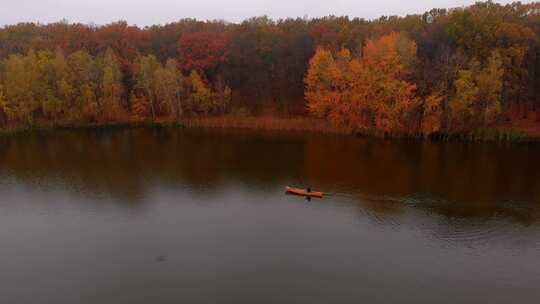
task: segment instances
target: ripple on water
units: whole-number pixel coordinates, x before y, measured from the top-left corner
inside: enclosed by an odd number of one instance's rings
[[[540,239],[536,238],[540,232],[540,228],[536,221],[525,222],[520,219],[527,217],[534,219],[537,217],[530,205],[511,202],[500,203],[493,206],[472,207],[459,202],[452,202],[437,198],[432,195],[417,195],[402,198],[380,195],[341,193],[334,193],[333,197],[343,199],[360,206],[360,214],[384,229],[396,230],[401,227],[406,227],[418,230],[446,248],[459,247],[471,248],[494,247],[510,250],[520,250],[525,247],[536,251],[540,250]]]

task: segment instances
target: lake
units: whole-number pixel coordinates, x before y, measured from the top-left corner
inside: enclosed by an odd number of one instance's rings
[[[0,303],[97,303],[101,304],[138,303],[540,303],[540,146],[484,143],[437,143],[413,141],[389,141],[333,135],[222,130],[140,129],[80,130],[30,133],[0,139]],[[323,200],[309,200],[284,194],[285,185],[307,187],[328,193]]]

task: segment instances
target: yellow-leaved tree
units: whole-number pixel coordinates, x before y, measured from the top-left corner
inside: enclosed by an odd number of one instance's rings
[[[9,105],[6,98],[5,97],[3,89],[3,87],[0,83],[0,126],[6,126],[8,123],[10,112]]]
[[[176,60],[172,59],[168,59],[164,67],[161,67],[156,71],[154,76],[156,80],[156,94],[159,100],[160,107],[165,108],[168,115],[172,116],[177,119],[183,114],[182,101],[182,96],[184,92],[183,83],[184,82],[183,77],[177,66]]]
[[[455,93],[449,105],[451,112],[451,129],[461,130],[466,129],[489,125],[495,122],[499,119],[501,112],[501,105],[503,86],[503,77],[504,71],[502,58],[496,49],[488,59],[483,68],[480,62],[476,60],[471,60],[467,69],[459,70],[458,77],[454,82]]]
[[[218,108],[219,106],[215,95],[210,88],[202,78],[200,73],[194,70],[190,74],[190,80],[192,93],[191,95],[193,110],[206,115],[209,114]]]
[[[120,64],[113,50],[109,48],[106,51],[103,59],[101,75],[101,98],[99,104],[101,115],[102,118],[106,120],[111,121],[118,119],[122,115],[124,110],[122,106],[122,97],[124,93],[123,79],[123,75]]]

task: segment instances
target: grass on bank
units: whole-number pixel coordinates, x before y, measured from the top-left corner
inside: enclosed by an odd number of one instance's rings
[[[469,132],[437,133],[428,136],[421,134],[387,134],[369,130],[354,130],[350,128],[337,126],[325,120],[307,117],[284,117],[262,116],[242,116],[227,115],[214,117],[187,117],[179,120],[161,119],[155,121],[149,120],[136,120],[132,119],[116,122],[109,122],[78,124],[39,124],[29,125],[23,128],[9,128],[0,130],[0,135],[8,136],[14,134],[37,131],[81,129],[106,129],[142,127],[165,128],[209,128],[266,130],[275,131],[299,131],[326,134],[342,134],[393,139],[413,139],[418,140],[427,139],[435,141],[457,141],[480,142],[484,141],[497,142],[540,142],[540,136],[531,134],[527,131],[509,127],[491,128],[484,128]]]
[[[540,142],[540,137],[532,135],[525,131],[512,128],[484,128],[468,132],[438,133],[428,136],[430,140],[439,141],[456,141],[479,142]]]
[[[262,116],[258,117],[252,116],[241,117],[233,116],[220,116],[218,117],[188,118],[180,120],[180,124],[189,128],[197,127],[212,128],[223,128],[246,129],[269,130],[292,131],[305,131],[319,133],[352,134],[352,130],[348,128],[336,126],[324,120],[306,117],[281,117]]]

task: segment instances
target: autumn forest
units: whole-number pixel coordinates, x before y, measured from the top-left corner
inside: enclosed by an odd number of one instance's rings
[[[249,117],[253,116],[288,117],[313,117],[360,132],[383,134],[424,135],[469,131],[503,126],[514,127],[521,121],[530,122],[529,127],[540,129],[540,3],[502,5],[487,0],[469,7],[452,9],[434,9],[426,13],[401,17],[383,17],[373,20],[343,17],[305,18],[274,20],[264,17],[253,18],[240,23],[186,19],[168,24],[141,28],[122,21],[102,26],[61,22],[50,24],[21,23],[0,28],[0,127],[4,130],[48,126],[150,121],[179,121],[187,117]]]

